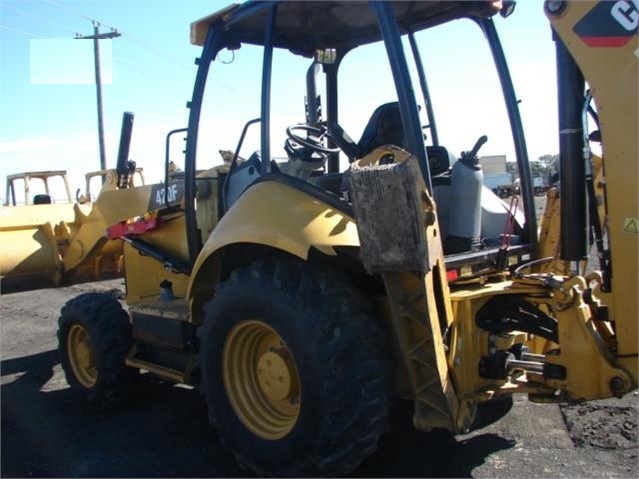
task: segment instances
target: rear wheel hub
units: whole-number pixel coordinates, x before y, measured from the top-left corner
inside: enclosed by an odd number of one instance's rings
[[[289,434],[298,420],[300,409],[300,390],[299,377],[296,366],[287,346],[277,332],[263,321],[249,320],[237,324],[231,331],[225,342],[223,357],[223,380],[230,404],[238,417],[246,427],[259,437],[272,440],[279,439]]]

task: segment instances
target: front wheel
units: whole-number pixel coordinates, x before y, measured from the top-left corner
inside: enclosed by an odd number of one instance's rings
[[[214,298],[207,307],[205,321],[200,330],[200,366],[202,374],[202,389],[207,401],[211,422],[217,427],[224,442],[235,454],[241,466],[263,475],[288,476],[312,475],[316,476],[345,475],[376,449],[379,438],[386,428],[391,391],[388,345],[368,303],[351,287],[334,275],[312,271],[311,265],[285,260],[264,260],[234,272],[228,280],[218,286]]]
[[[108,294],[96,293],[86,293],[68,301],[63,308],[58,323],[58,348],[61,358],[61,363],[68,383],[73,391],[90,407],[101,410],[112,408],[128,400],[131,396],[131,389],[138,373],[136,369],[125,367],[125,360],[132,344],[132,334],[128,316],[118,301]]]

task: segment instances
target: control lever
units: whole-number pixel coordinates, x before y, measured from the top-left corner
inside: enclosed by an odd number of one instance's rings
[[[467,164],[471,165],[477,163],[476,156],[481,147],[488,141],[487,135],[482,135],[477,141],[472,149],[468,152],[462,152],[461,157],[461,161]]]

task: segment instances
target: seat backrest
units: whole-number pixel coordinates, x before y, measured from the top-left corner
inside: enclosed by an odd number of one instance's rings
[[[404,132],[402,119],[398,102],[389,102],[378,107],[373,113],[366,127],[358,144],[358,156],[361,158],[379,146],[391,144],[405,149],[404,140]],[[431,176],[437,176],[447,173],[454,162],[455,158],[451,156],[447,149],[441,146],[426,146]]]
[[[39,194],[34,196],[33,200],[33,204],[35,205],[46,204],[52,204],[52,199],[50,195],[44,194]]]
[[[390,102],[380,106],[373,112],[358,144],[358,156],[363,157],[379,146],[390,144],[401,147],[404,147],[404,137],[403,124],[398,102]]]

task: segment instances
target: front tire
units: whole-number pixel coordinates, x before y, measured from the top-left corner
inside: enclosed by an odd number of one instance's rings
[[[336,275],[311,271],[310,265],[292,261],[270,259],[256,262],[250,267],[237,270],[217,288],[214,299],[208,304],[204,323],[199,332],[202,387],[207,403],[211,422],[217,427],[226,446],[235,454],[240,465],[261,475],[288,476],[312,475],[317,476],[344,475],[356,468],[362,460],[375,450],[380,436],[386,430],[391,391],[391,379],[387,345],[383,332],[375,320],[370,306],[359,293]]]
[[[67,381],[73,392],[92,408],[99,410],[110,409],[127,401],[131,396],[131,389],[138,374],[137,370],[125,366],[125,358],[132,345],[132,331],[127,314],[117,300],[108,294],[98,293],[86,293],[68,301],[63,308],[58,323],[58,348],[61,358],[61,362]]]

